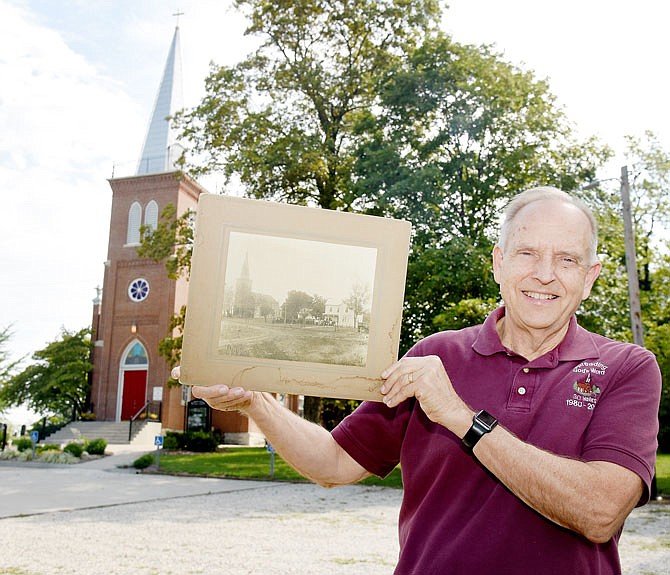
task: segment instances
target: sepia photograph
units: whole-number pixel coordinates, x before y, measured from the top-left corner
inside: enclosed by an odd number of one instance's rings
[[[258,234],[230,232],[226,252],[226,271],[218,353],[225,356],[240,356],[293,361],[358,366],[365,366],[367,359],[372,298],[378,249],[372,248]]]
[[[235,197],[202,194],[198,205],[183,343],[180,382],[185,385],[211,385],[222,383],[252,390],[355,399],[380,400],[381,372],[397,359],[411,227],[406,221]]]

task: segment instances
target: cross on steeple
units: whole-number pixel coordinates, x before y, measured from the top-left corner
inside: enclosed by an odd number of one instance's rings
[[[185,14],[178,9],[177,8],[177,12],[172,15],[177,18],[177,22],[176,26],[178,27],[179,25],[179,18],[182,14],[183,15]]]

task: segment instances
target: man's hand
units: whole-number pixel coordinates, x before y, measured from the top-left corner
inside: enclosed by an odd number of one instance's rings
[[[229,388],[226,384],[211,386],[192,386],[192,396],[203,399],[213,408],[225,411],[240,411],[255,421],[261,431],[281,456],[286,461],[300,473],[316,483],[327,487],[356,482],[370,474],[342,449],[325,428],[301,418],[284,407],[270,393],[251,391],[239,387]],[[177,366],[170,375],[177,380],[181,374]]]
[[[230,388],[226,385],[222,384],[214,386],[192,386],[191,391],[193,397],[199,398],[205,400],[212,408],[223,411],[242,411],[251,406],[256,393],[239,387]],[[172,370],[171,375],[174,379],[179,379],[180,373],[180,369],[178,365]]]
[[[462,401],[455,391],[440,358],[436,356],[425,356],[423,357],[405,357],[388,368],[380,375],[386,380],[381,388],[384,403],[390,407],[394,407],[410,397],[416,397],[429,419],[446,427],[460,437],[464,435],[471,425],[474,412]]]

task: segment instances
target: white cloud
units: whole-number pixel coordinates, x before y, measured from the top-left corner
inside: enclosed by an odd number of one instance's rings
[[[102,281],[102,263],[105,259],[111,194],[106,179],[111,173],[115,157],[126,155],[131,143],[139,149],[142,131],[129,129],[145,112],[121,90],[117,81],[100,73],[85,57],[69,48],[61,35],[39,23],[28,11],[18,6],[2,3],[0,23],[0,76],[3,80],[0,90],[0,179],[3,189],[3,232],[0,236],[0,265],[3,271],[0,281],[0,298],[3,302],[0,325],[13,324],[12,346],[16,357],[31,353],[57,336],[62,324],[69,329],[80,329],[90,323],[91,307],[95,286]]]

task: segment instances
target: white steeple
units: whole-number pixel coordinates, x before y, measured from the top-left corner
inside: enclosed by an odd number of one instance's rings
[[[172,121],[167,119],[183,108],[182,73],[179,33],[179,25],[175,30],[153,112],[137,170],[137,175],[142,175],[172,171],[176,170],[175,163],[179,158],[182,152],[182,148],[178,142],[177,134]]]

